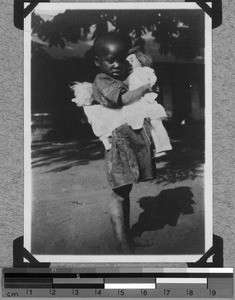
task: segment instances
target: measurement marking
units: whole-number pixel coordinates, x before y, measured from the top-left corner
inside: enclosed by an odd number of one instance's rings
[[[138,284],[136,283],[142,284],[155,283],[156,279],[154,277],[150,278],[142,277],[130,277],[126,278],[124,275],[124,277],[112,278],[105,278],[105,283],[115,283],[119,284],[126,283],[124,284],[133,283]]]
[[[162,283],[163,284],[171,284],[171,283],[175,284],[179,283],[183,283],[188,284],[186,283],[193,284],[207,284],[207,278],[156,278],[156,283],[158,284]]]
[[[4,297],[21,297],[25,299],[33,297],[64,297],[68,298],[91,297],[124,297],[129,296],[134,298],[138,296],[144,298],[152,297],[156,298],[193,298],[197,297],[224,298],[232,298],[233,292],[233,268],[182,268],[178,269],[171,268],[159,269],[155,268],[135,269],[131,270],[126,268],[120,269],[111,268],[112,270],[104,268],[97,269],[79,268],[75,269],[65,268],[31,269],[23,268],[19,269],[7,268],[3,270],[3,282],[4,288],[3,293]]]
[[[118,283],[106,283],[105,285],[105,289],[121,289],[119,290],[124,289],[155,289],[155,284],[145,284],[127,283],[129,284],[122,283],[116,284]]]
[[[54,285],[55,284],[59,283],[64,284],[62,283],[67,284],[65,283],[73,284],[71,283],[78,284],[82,284],[80,283],[87,284],[95,283],[99,284],[103,284],[103,279],[101,278],[54,278],[53,281]]]

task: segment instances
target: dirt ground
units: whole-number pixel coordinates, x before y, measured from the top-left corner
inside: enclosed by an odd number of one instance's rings
[[[104,154],[103,147],[97,139],[80,142],[64,142],[60,143],[44,142],[33,144],[32,151],[33,199],[32,224],[32,254],[118,254],[109,219],[108,208],[110,197],[110,189],[104,171]],[[153,242],[153,246],[142,248],[136,247],[135,254],[200,254],[204,252],[204,195],[203,162],[203,150],[199,145],[198,141],[185,143],[183,138],[172,140],[173,150],[162,162],[157,163],[158,170],[156,179],[135,185],[131,194],[131,225],[138,235]]]

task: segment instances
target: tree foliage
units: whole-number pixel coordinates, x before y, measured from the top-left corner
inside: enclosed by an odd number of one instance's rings
[[[57,15],[50,21],[45,21],[38,15],[32,14],[32,23],[33,33],[36,33],[41,40],[49,42],[49,46],[65,47],[67,42],[77,43],[80,40],[86,40],[88,36],[92,34],[91,38],[94,39],[102,35],[110,30],[108,24],[112,26],[122,37],[125,41],[128,47],[139,45],[144,46],[143,34],[148,32],[152,34],[156,43],[160,44],[160,53],[165,55],[171,52],[175,57],[190,60],[201,54],[201,50],[204,46],[204,13],[199,10],[113,10],[106,11],[101,10],[66,10],[65,12]],[[92,25],[96,25],[93,34],[91,30]]]

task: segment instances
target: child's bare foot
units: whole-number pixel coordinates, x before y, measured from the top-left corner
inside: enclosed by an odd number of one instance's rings
[[[121,241],[120,240],[117,246],[118,252],[121,254],[134,254],[134,246],[135,248],[134,244],[133,239],[128,235],[127,239],[125,239]]]

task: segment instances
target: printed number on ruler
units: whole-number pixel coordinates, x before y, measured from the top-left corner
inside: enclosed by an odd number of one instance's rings
[[[56,296],[56,290],[54,289],[50,289],[50,295],[55,296]]]
[[[141,290],[141,295],[145,296],[149,295],[148,294],[147,290]]]
[[[77,295],[75,296],[79,295],[79,290],[77,289],[73,289],[72,295]]]
[[[100,289],[96,289],[95,292],[95,294],[101,296],[102,294],[102,290]]]
[[[209,290],[210,295],[215,296],[216,294],[216,290],[212,289]]]

